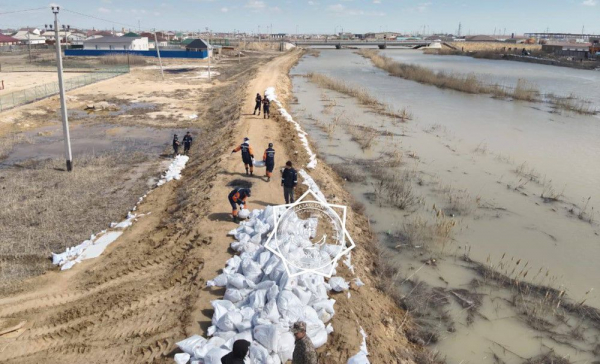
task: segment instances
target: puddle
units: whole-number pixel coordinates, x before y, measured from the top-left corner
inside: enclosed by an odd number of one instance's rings
[[[90,110],[70,109],[68,110],[69,120],[76,120],[88,118],[94,118],[112,116],[117,116],[125,114],[141,114],[151,112],[158,110],[158,105],[153,103],[135,102],[134,103],[120,104],[116,104],[119,109],[111,111],[107,110]],[[60,110],[57,111],[57,116],[60,121]]]
[[[70,125],[70,132],[73,157],[76,161],[77,156],[98,154],[112,151],[141,152],[153,155],[159,155],[164,152],[171,153],[170,147],[172,142],[173,134],[184,135],[189,130],[195,135],[199,134],[199,129],[187,129],[175,128],[171,129],[125,126],[120,126],[102,124],[98,125]],[[25,138],[28,142],[15,145],[12,151],[0,165],[4,167],[14,165],[26,160],[35,159],[60,158],[64,156],[64,143],[61,125],[56,125],[35,129],[25,133]]]

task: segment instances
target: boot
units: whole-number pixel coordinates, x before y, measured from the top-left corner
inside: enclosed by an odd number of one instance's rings
[[[246,175],[250,174],[249,173],[249,171],[247,168],[246,170]]]
[[[267,182],[270,182],[270,178],[271,177],[267,176]]]
[[[232,221],[235,223],[239,223],[239,218],[237,216],[233,216]]]

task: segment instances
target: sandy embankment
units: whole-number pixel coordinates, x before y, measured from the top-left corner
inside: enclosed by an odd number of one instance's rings
[[[222,98],[210,111],[207,117],[213,117],[201,139],[202,146],[189,163],[182,180],[162,186],[154,191],[137,210],[141,213],[153,212],[129,229],[100,258],[84,262],[67,272],[53,272],[26,282],[27,290],[21,294],[0,299],[0,321],[25,324],[10,337],[0,337],[0,361],[8,363],[28,363],[43,360],[48,363],[78,362],[99,363],[163,362],[171,364],[175,342],[193,334],[205,335],[212,316],[210,300],[222,298],[224,289],[206,288],[206,282],[216,276],[231,256],[229,245],[233,240],[225,234],[236,226],[229,219],[230,206],[226,198],[231,181],[245,177],[239,155],[230,156],[231,149],[247,135],[259,156],[270,141],[275,144],[277,169],[289,158],[304,166],[308,157],[300,144],[293,125],[275,115],[269,120],[250,115],[255,94],[273,85],[281,102],[291,99],[288,71],[300,56],[299,50],[278,57],[263,66],[260,61],[248,63],[248,70],[215,87],[215,94]],[[326,346],[319,350],[324,363],[346,363],[347,359],[358,352],[362,338],[359,332],[361,326],[368,335],[367,342],[371,363],[411,362],[413,350],[404,333],[409,321],[392,300],[377,288],[375,245],[365,217],[350,211],[347,225],[357,247],[352,254],[352,262],[365,286],[352,289],[350,299],[345,293],[334,295],[336,314],[332,322],[334,329]],[[340,180],[330,168],[320,161],[316,169],[309,172],[330,202],[348,205],[352,198],[343,188]],[[279,183],[252,178],[253,188],[250,209],[284,202]],[[350,281],[354,276],[341,263],[337,273]],[[243,104],[239,119],[228,116],[239,112],[239,104]]]

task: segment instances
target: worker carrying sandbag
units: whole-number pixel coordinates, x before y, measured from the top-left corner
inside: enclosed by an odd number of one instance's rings
[[[275,151],[273,148],[273,143],[269,143],[268,146],[263,155],[263,161],[265,162],[266,172],[267,182],[270,182],[270,178],[271,178],[275,163]]]
[[[191,133],[188,131],[184,137],[183,139],[184,149],[184,154],[187,155],[188,155],[189,151],[190,151],[193,139]]]
[[[251,190],[247,188],[236,188],[232,190],[228,196],[228,199],[232,207],[232,217],[234,222],[239,222],[238,215],[238,211],[237,206],[239,205],[241,210],[248,207],[246,205],[247,198],[251,196]]]
[[[266,95],[265,95],[262,102],[263,102],[263,114],[264,118],[270,118],[270,111],[269,113],[270,105],[270,101],[267,97]]]
[[[262,103],[262,98],[260,94],[261,93],[257,93],[255,100],[256,103],[255,106],[254,110],[253,115],[255,115],[257,110],[258,110],[258,116],[260,116],[260,114]]]
[[[241,151],[242,160],[245,166],[246,174],[253,175],[253,169],[254,171],[253,162],[254,157],[253,150],[249,143],[249,138],[245,137],[244,142],[233,150],[232,154],[236,152]]]
[[[174,134],[172,145],[174,152],[173,156],[176,157],[179,153],[179,149],[180,143],[178,139],[178,135],[176,134]]]

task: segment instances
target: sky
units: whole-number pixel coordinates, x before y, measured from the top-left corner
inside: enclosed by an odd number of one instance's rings
[[[59,15],[60,22],[75,28],[116,29],[147,30],[169,30],[204,31],[207,27],[216,32],[229,32],[238,31],[250,33],[305,33],[328,34],[342,31],[356,33],[387,31],[410,33],[423,32],[427,34],[440,32],[456,34],[461,22],[463,35],[543,32],[600,33],[600,0],[353,0],[127,0],[71,0],[52,3],[41,0],[1,0],[0,5],[0,29],[30,26],[41,28],[53,21],[50,4],[59,5],[62,9]],[[36,8],[44,8],[20,13],[15,11]]]

